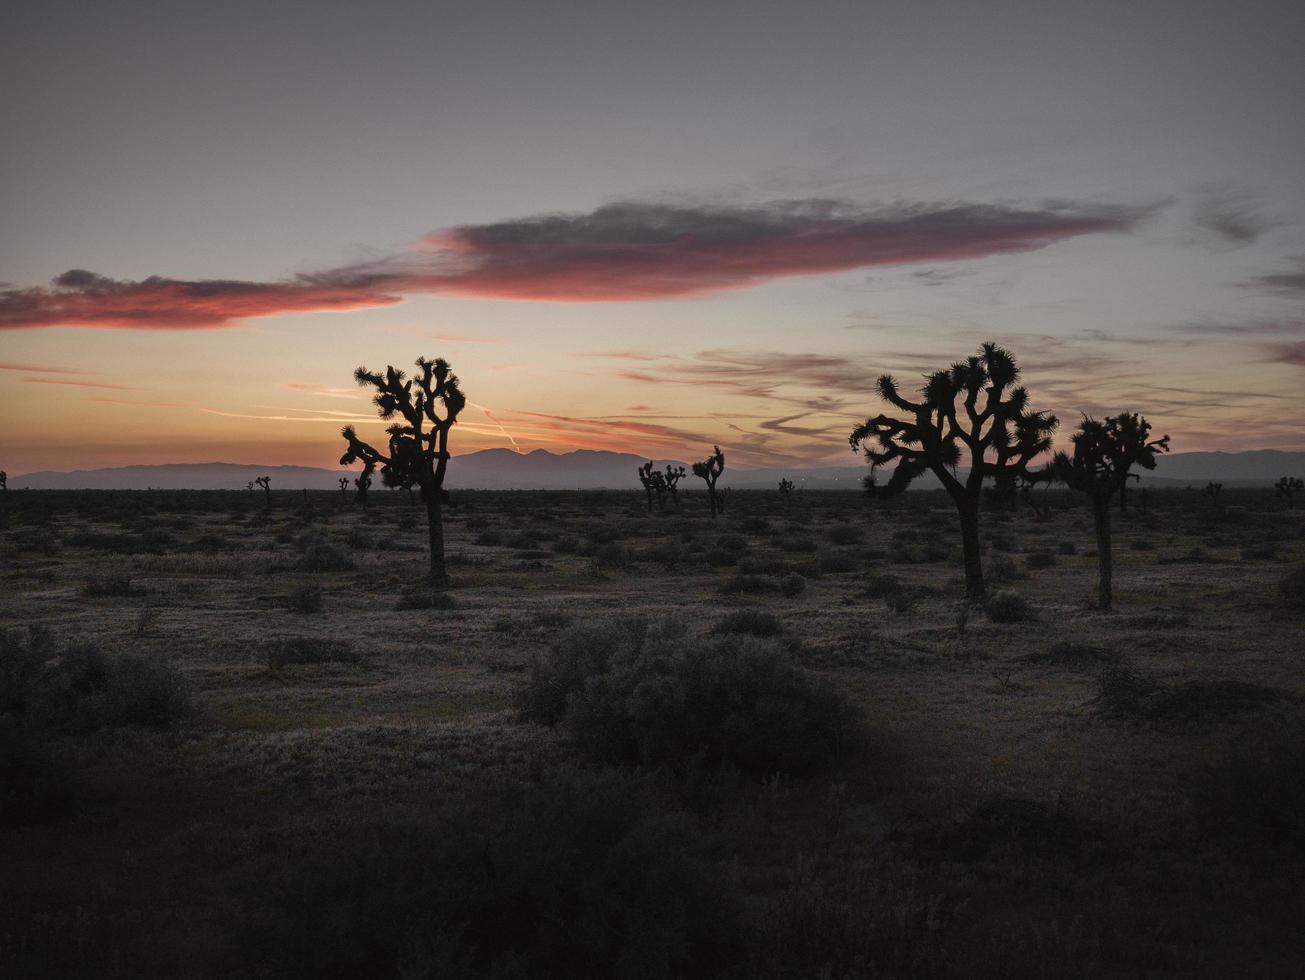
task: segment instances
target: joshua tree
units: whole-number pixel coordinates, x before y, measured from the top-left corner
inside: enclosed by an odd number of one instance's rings
[[[872,468],[865,487],[874,496],[898,495],[927,470],[936,476],[957,507],[961,525],[967,596],[973,601],[985,596],[979,532],[979,505],[985,479],[1000,483],[1028,473],[1030,462],[1049,449],[1057,421],[1053,415],[1029,410],[1027,389],[1014,386],[1020,372],[1012,354],[992,343],[984,343],[978,355],[926,376],[919,403],[901,396],[896,380],[885,374],[878,381],[879,396],[905,414],[901,419],[880,414],[857,427],[849,438],[853,449],[862,449]],[[879,487],[875,477],[876,468],[897,461],[888,483]],[[969,462],[969,473],[963,480],[956,471],[963,458]]]
[[[786,478],[781,478],[778,488],[787,509],[791,502],[791,496],[795,487],[794,483]]]
[[[719,446],[715,446],[713,454],[703,461],[692,463],[692,470],[694,475],[704,479],[708,487],[711,515],[714,520],[720,509],[716,487],[717,481],[723,472],[725,466],[724,455]]]
[[[246,489],[252,494],[255,486],[255,482],[251,480],[247,484]]]
[[[1305,482],[1299,478],[1283,476],[1274,485],[1277,495],[1285,498],[1288,508],[1294,508],[1294,495],[1298,492],[1305,490]],[[4,474],[0,471],[0,489],[4,484]]]
[[[1049,476],[1088,496],[1092,506],[1096,534],[1099,572],[1098,605],[1103,611],[1112,608],[1112,560],[1110,506],[1112,496],[1123,488],[1133,466],[1154,470],[1157,456],[1169,450],[1169,435],[1151,440],[1151,424],[1136,413],[1126,413],[1098,421],[1085,416],[1072,438],[1073,454],[1056,453],[1049,470]]]
[[[364,460],[364,466],[358,477],[353,480],[356,491],[356,502],[365,509],[367,506],[369,489],[372,484],[376,464],[369,460]]]
[[[638,476],[647,496],[647,509],[650,514],[653,509],[653,498],[655,487],[654,476],[660,476],[654,469],[654,462],[650,460],[645,464],[641,465],[637,468]]]
[[[347,505],[348,500],[347,491],[350,481],[348,477],[340,477],[338,480],[338,484],[344,501]]]
[[[354,378],[360,386],[376,389],[374,400],[381,418],[390,419],[397,415],[403,420],[389,426],[388,456],[359,440],[352,426],[346,426],[342,433],[348,445],[340,464],[347,465],[356,460],[364,461],[364,476],[370,467],[380,465],[383,483],[389,487],[401,486],[407,481],[416,482],[427,510],[430,548],[430,578],[437,588],[447,587],[443,542],[442,508],[448,497],[443,485],[449,456],[448,443],[449,432],[466,403],[457,378],[442,358],[431,362],[420,356],[416,362],[418,373],[412,380],[390,365],[384,375],[358,368]],[[443,415],[437,412],[437,403],[441,403]]]
[[[7,472],[0,469],[0,494],[7,498]]]
[[[270,476],[265,475],[255,479],[254,483],[261,487],[265,493],[265,502],[266,506],[270,507],[271,498],[270,497]]]
[[[687,474],[684,467],[676,467],[668,463],[665,468],[663,475],[663,480],[666,489],[669,493],[673,501],[678,507],[678,498],[677,483]]]
[[[1221,483],[1210,481],[1204,489],[1204,493],[1211,498],[1214,507],[1217,512],[1222,513],[1222,506],[1219,499],[1223,485]]]

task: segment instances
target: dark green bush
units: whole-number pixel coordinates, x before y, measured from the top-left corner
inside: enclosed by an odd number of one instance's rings
[[[247,974],[304,978],[413,977],[569,980],[584,977],[660,978],[729,975],[744,956],[744,921],[740,897],[692,819],[669,810],[646,780],[617,773],[568,773],[554,783],[524,788],[504,787],[450,802],[423,820],[366,826],[312,850],[260,890],[240,952],[252,961]]]
[[[351,645],[343,641],[310,637],[289,637],[273,641],[266,646],[266,659],[269,669],[277,670],[289,665],[327,663],[356,663],[361,659]]]
[[[793,665],[774,642],[745,635],[726,635],[685,649],[674,626],[635,621],[618,628],[573,630],[564,635],[546,658],[538,658],[518,701],[524,718],[551,724],[561,720],[584,755],[597,761],[681,771],[693,763],[711,769],[727,766],[759,778],[777,772],[807,776],[837,763],[856,743],[857,712],[841,693]]]
[[[783,633],[783,626],[773,614],[762,610],[750,609],[740,609],[729,614],[716,624],[713,632],[731,634],[748,634],[761,637],[772,637]]]
[[[806,578],[796,572],[791,572],[780,578],[780,590],[784,596],[791,598],[798,596],[805,590],[806,584]]]
[[[320,612],[323,607],[322,590],[316,585],[307,584],[296,587],[290,594],[287,601],[289,611],[301,614],[312,614]]]
[[[995,623],[1014,623],[1027,621],[1032,618],[1032,611],[1027,601],[1018,593],[1011,591],[998,591],[989,596],[986,602],[986,609],[989,619]]]
[[[306,537],[302,545],[303,550],[299,568],[304,571],[323,573],[349,571],[356,568],[355,560],[343,547],[320,534],[313,534]]]

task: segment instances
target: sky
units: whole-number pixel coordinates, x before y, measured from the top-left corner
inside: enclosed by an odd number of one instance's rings
[[[874,379],[889,372],[906,386],[995,340],[1016,354],[1034,407],[1058,413],[1063,443],[1081,415],[1142,411],[1179,451],[1305,447],[1305,8],[1298,0],[1098,2],[576,2],[76,2],[15,0],[0,34],[0,466],[12,474],[144,463],[217,461],[336,466],[346,422],[370,439],[384,431],[352,370],[445,357],[470,400],[453,434],[452,450],[608,448],[661,458],[702,459],[719,443],[735,467],[855,464],[848,432],[880,408]]]

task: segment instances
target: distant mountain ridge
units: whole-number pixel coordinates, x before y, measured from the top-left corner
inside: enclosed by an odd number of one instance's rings
[[[610,451],[580,450],[559,454],[540,449],[522,455],[507,449],[490,449],[457,456],[448,470],[449,489],[529,490],[596,489],[639,489],[636,468],[648,457]],[[340,476],[356,476],[357,470],[293,466],[265,466],[216,462],[197,464],[157,464],[71,471],[41,471],[9,477],[12,489],[242,489],[257,476],[269,475],[274,490],[337,490]],[[1172,454],[1161,458],[1157,471],[1142,474],[1145,481],[1171,485],[1216,481],[1231,485],[1267,485],[1284,475],[1305,475],[1305,452],[1258,450],[1237,453],[1205,452]],[[744,489],[773,488],[783,476],[808,489],[857,489],[866,471],[865,465],[745,469],[727,469],[720,484]],[[656,458],[659,470],[668,463],[688,467],[686,462]],[[686,485],[693,488],[697,483],[690,474]],[[920,482],[921,488],[937,484]]]

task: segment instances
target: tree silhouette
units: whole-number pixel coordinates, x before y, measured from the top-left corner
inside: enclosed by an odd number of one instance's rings
[[[653,498],[655,487],[654,477],[661,475],[654,470],[654,462],[650,460],[645,464],[640,465],[637,469],[638,475],[647,497],[647,509],[650,514],[653,509]]]
[[[663,475],[663,480],[666,489],[669,493],[673,502],[678,506],[679,503],[678,498],[677,483],[687,474],[684,466],[676,467],[669,463],[665,467]]]
[[[1305,482],[1299,478],[1283,476],[1274,485],[1277,495],[1285,498],[1288,508],[1294,508],[1294,495],[1298,492],[1305,490]],[[3,473],[0,471],[0,487],[3,487]]]
[[[926,376],[919,403],[901,396],[896,380],[887,374],[878,379],[879,395],[905,415],[897,419],[881,414],[856,427],[849,439],[852,448],[862,450],[872,467],[865,486],[873,496],[891,496],[902,493],[918,477],[929,471],[940,481],[957,508],[961,525],[967,595],[972,601],[985,596],[979,532],[979,507],[985,479],[1002,485],[1020,475],[1028,475],[1030,462],[1051,448],[1051,436],[1058,423],[1054,415],[1029,410],[1027,389],[1015,385],[1020,373],[1012,354],[992,343],[984,343],[978,355]],[[897,463],[887,484],[879,486],[874,473],[878,467]],[[964,457],[971,466],[963,481],[957,469]]]
[[[1207,483],[1203,491],[1211,500],[1216,512],[1221,514],[1223,509],[1222,505],[1220,501],[1220,496],[1223,486],[1222,482],[1214,482],[1212,481]]]
[[[791,502],[791,496],[795,486],[793,482],[786,478],[781,478],[778,486],[779,492],[784,500],[785,508],[788,509]]]
[[[348,500],[347,491],[350,481],[348,477],[340,477],[338,480],[338,484],[344,501],[347,505]]]
[[[364,460],[364,466],[358,477],[353,480],[356,492],[355,497],[358,504],[366,509],[368,501],[368,492],[373,481],[373,476],[376,466],[375,462],[368,460]]]
[[[270,494],[270,484],[271,480],[270,476],[266,475],[265,476],[257,477],[254,482],[264,490],[265,494],[265,505],[270,508],[271,499]]]
[[[692,463],[693,474],[705,480],[709,493],[709,500],[712,519],[716,517],[720,509],[716,487],[716,483],[725,468],[724,455],[719,446],[715,446],[713,454],[703,461]]]
[[[448,449],[449,432],[466,403],[457,378],[443,359],[429,361],[420,356],[415,363],[419,373],[407,380],[403,372],[389,365],[384,375],[359,367],[354,374],[359,386],[375,388],[374,402],[382,419],[401,418],[387,429],[389,436],[388,456],[358,439],[352,425],[341,430],[348,446],[340,461],[343,466],[360,459],[364,464],[363,477],[379,464],[383,483],[393,488],[410,481],[419,486],[428,517],[430,552],[430,577],[435,587],[446,587],[448,581],[444,558],[442,508],[448,497],[443,485],[449,456]],[[442,415],[436,408],[442,404]]]
[[[7,498],[7,472],[0,469],[0,494]]]
[[[1110,512],[1111,497],[1124,488],[1134,465],[1150,470],[1155,469],[1157,455],[1169,451],[1169,435],[1151,440],[1151,424],[1137,413],[1126,413],[1099,421],[1085,416],[1072,438],[1073,454],[1056,453],[1050,466],[1050,477],[1088,496],[1091,502],[1096,534],[1099,573],[1098,590],[1098,607],[1103,610],[1112,609],[1112,577],[1113,569]]]

